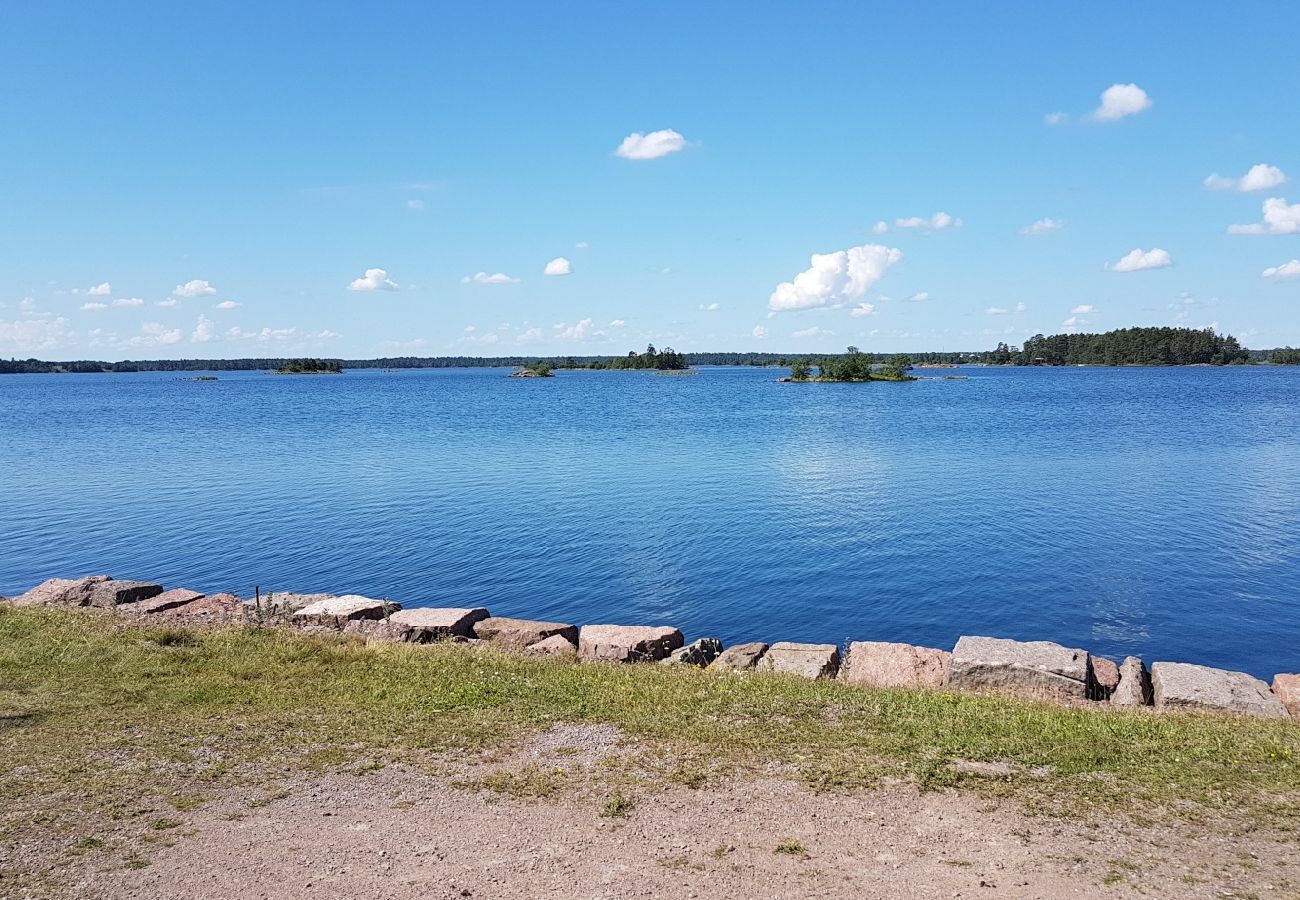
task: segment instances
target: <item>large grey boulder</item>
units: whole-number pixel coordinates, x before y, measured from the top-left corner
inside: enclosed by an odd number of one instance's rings
[[[1119,682],[1110,697],[1110,704],[1125,706],[1150,706],[1153,701],[1151,678],[1142,660],[1134,656],[1126,657],[1119,668]]]
[[[203,598],[204,594],[183,588],[176,588],[165,591],[154,597],[132,603],[122,608],[134,614],[149,615],[173,610],[187,605]]]
[[[164,593],[164,587],[159,584],[143,581],[110,579],[92,586],[88,605],[103,608],[110,609],[152,598]]]
[[[672,652],[668,657],[660,661],[660,665],[684,665],[702,667],[710,665],[723,652],[723,646],[720,640],[713,638],[701,638]]]
[[[413,627],[393,621],[393,617],[377,619],[355,619],[346,622],[342,629],[344,635],[363,638],[368,642],[401,643],[413,640]]]
[[[469,638],[473,636],[476,623],[490,618],[485,608],[415,608],[394,613],[390,618],[394,623],[411,628],[409,640],[422,643],[449,638]]]
[[[750,642],[727,647],[713,662],[709,668],[713,670],[732,672],[749,671],[755,669],[759,662],[768,650],[768,645],[763,642]]]
[[[277,620],[291,617],[295,613],[322,601],[334,599],[336,595],[322,593],[306,594],[294,592],[268,592],[257,598],[245,600],[246,612],[249,618],[256,620],[259,616],[263,619]]]
[[[14,600],[14,604],[21,607],[60,606],[114,608],[121,605],[148,599],[163,593],[163,586],[144,581],[118,580],[105,575],[97,575],[74,580],[62,579],[50,579]]]
[[[1154,703],[1157,708],[1170,709],[1197,709],[1230,712],[1265,718],[1286,718],[1287,712],[1281,701],[1272,693],[1265,682],[1244,673],[1185,663],[1157,662],[1151,668]]]
[[[1024,642],[980,636],[962,636],[954,648],[949,667],[948,684],[954,687],[983,690],[994,690],[1027,695],[1087,699],[1089,660],[1087,652],[1044,641]]]
[[[585,661],[636,662],[661,660],[683,644],[683,635],[678,629],[665,626],[586,625],[580,629],[578,649],[579,658]]]
[[[809,644],[789,642],[778,642],[770,647],[758,664],[758,670],[779,673],[793,674],[812,679],[834,678],[838,671],[840,662],[838,648],[831,644]]]
[[[901,687],[942,687],[946,681],[951,654],[942,650],[889,642],[858,641],[849,643],[847,656],[839,677],[848,682],[888,688]]]
[[[519,650],[540,642],[555,635],[561,635],[573,644],[578,642],[578,628],[574,625],[552,622],[537,621],[500,617],[488,617],[474,623],[473,628],[474,635],[504,649]]]
[[[319,600],[292,614],[292,622],[299,626],[320,626],[341,629],[350,621],[360,619],[381,619],[400,611],[400,605],[389,601],[373,599],[358,595],[346,595]]]

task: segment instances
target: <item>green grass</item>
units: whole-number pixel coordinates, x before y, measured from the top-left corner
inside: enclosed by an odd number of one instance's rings
[[[275,629],[241,628],[178,634],[96,613],[0,608],[0,837],[34,825],[55,826],[64,807],[73,826],[78,803],[119,822],[162,811],[170,796],[206,795],[212,785],[245,784],[275,796],[277,777],[452,752],[502,751],[555,722],[612,723],[646,753],[649,775],[707,790],[708,781],[732,773],[783,771],[821,791],[869,787],[883,778],[905,778],[925,788],[955,786],[1015,797],[1043,812],[1099,811],[1194,818],[1214,809],[1244,814],[1284,827],[1300,813],[1300,728],[1289,722],[1242,720],[1202,715],[1099,711],[993,697],[864,688],[778,676],[726,677],[684,667],[588,665],[510,655],[459,646],[370,646],[340,638],[306,637]],[[551,796],[567,779],[543,769],[482,778],[477,786],[529,798]],[[958,760],[1011,762],[1027,769],[1046,768],[1043,777],[991,778],[953,772],[949,763]],[[161,784],[156,771],[181,772],[183,777]]]

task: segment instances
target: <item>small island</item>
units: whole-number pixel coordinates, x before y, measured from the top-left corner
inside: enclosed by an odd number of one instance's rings
[[[279,375],[309,375],[342,374],[342,364],[336,360],[324,360],[312,358],[288,359],[273,373]]]
[[[894,355],[880,365],[874,365],[870,356],[854,346],[848,346],[845,356],[822,358],[814,362],[804,359],[794,361],[790,367],[790,376],[780,379],[784,382],[807,383],[868,383],[872,381],[905,382],[918,380],[907,372],[913,367],[910,358],[903,354]],[[814,364],[817,371],[813,374]]]
[[[542,362],[531,363],[519,367],[508,376],[512,378],[542,378],[555,377],[549,364]]]

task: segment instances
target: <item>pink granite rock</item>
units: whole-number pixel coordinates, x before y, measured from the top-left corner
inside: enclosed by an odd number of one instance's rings
[[[428,642],[434,640],[454,637],[469,638],[473,636],[475,624],[489,617],[488,610],[481,608],[415,608],[394,613],[390,618],[395,623],[412,628],[409,640],[417,642]]]
[[[1292,718],[1300,720],[1300,674],[1276,674],[1272,684],[1272,690],[1274,694],[1282,703]]]
[[[845,665],[840,674],[841,678],[851,683],[864,684],[887,688],[898,687],[942,687],[947,677],[950,652],[900,643],[860,641],[850,643]]]
[[[811,644],[788,642],[779,642],[772,645],[758,663],[758,670],[778,673],[793,674],[811,679],[834,678],[838,671],[840,663],[838,648],[831,644]]]
[[[108,575],[97,575],[78,579],[65,579],[55,578],[49,579],[13,600],[14,605],[21,607],[66,606],[87,606],[95,585],[112,580]]]
[[[359,619],[380,619],[401,609],[399,605],[385,600],[378,600],[358,595],[345,595],[321,600],[302,608],[293,614],[292,620],[295,625],[318,625],[340,629],[349,621]]]
[[[342,629],[344,634],[363,638],[368,642],[373,641],[389,643],[398,643],[414,641],[412,626],[396,622],[391,617],[387,619],[356,619],[348,621]]]
[[[183,588],[176,588],[164,592],[154,597],[136,602],[122,607],[123,610],[138,614],[154,614],[178,608],[203,598],[204,594]]]
[[[579,658],[588,661],[603,661],[626,662],[655,661],[665,658],[684,641],[682,633],[676,628],[661,626],[589,625],[580,628],[578,651]]]
[[[577,626],[553,622],[534,621],[501,617],[488,617],[474,623],[473,628],[474,635],[505,649],[523,649],[555,635],[562,635],[572,644],[576,644],[578,637]]]
[[[1120,668],[1114,661],[1103,657],[1091,656],[1092,680],[1090,687],[1090,699],[1101,701],[1105,701],[1110,699],[1119,685],[1120,679]]]
[[[577,651],[577,645],[564,634],[554,634],[542,640],[527,646],[525,652],[530,655],[547,656],[573,656]]]

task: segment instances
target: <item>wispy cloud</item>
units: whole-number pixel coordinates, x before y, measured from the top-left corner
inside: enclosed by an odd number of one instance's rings
[[[1049,217],[1044,217],[1021,229],[1019,234],[1027,236],[1039,236],[1051,233],[1060,230],[1064,224],[1062,220]]]
[[[481,271],[471,276],[463,276],[460,283],[464,284],[502,285],[519,283],[521,279],[499,272],[491,274]]]
[[[1130,252],[1113,264],[1108,263],[1106,267],[1112,271],[1124,273],[1168,267],[1174,263],[1168,252],[1157,247],[1147,251],[1137,248]]]
[[[217,294],[216,290],[207,280],[195,279],[175,287],[172,292],[175,297],[184,298],[193,298]]]

